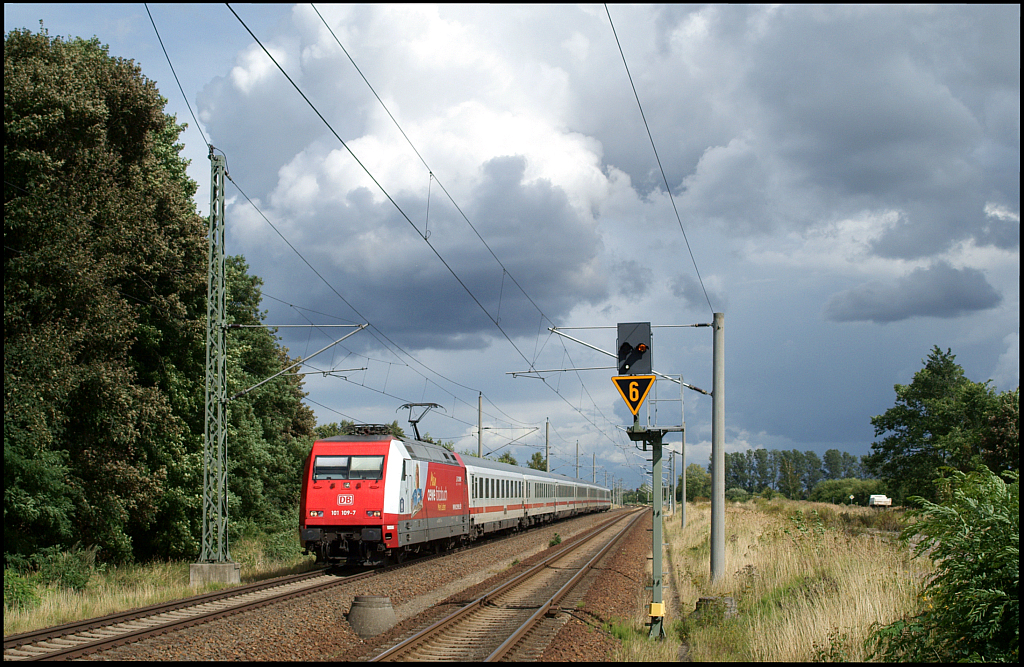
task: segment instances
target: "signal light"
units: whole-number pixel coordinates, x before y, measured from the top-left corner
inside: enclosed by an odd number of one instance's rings
[[[648,375],[652,372],[651,351],[651,330],[649,321],[639,323],[618,323],[618,363],[617,367],[619,375]]]

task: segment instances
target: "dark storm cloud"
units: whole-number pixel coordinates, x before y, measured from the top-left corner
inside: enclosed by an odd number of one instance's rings
[[[927,268],[920,268],[901,278],[889,283],[873,281],[833,295],[825,306],[825,318],[835,322],[866,321],[885,323],[903,320],[915,316],[950,318],[994,307],[1002,301],[1002,297],[987,281],[982,272],[972,268],[956,269],[944,261],[940,261]]]
[[[612,271],[614,278],[614,283],[618,294],[631,299],[639,299],[648,293],[654,279],[653,269],[636,260],[625,260],[613,266]]]
[[[935,254],[968,237],[980,244],[1001,239],[985,234],[985,200],[1002,186],[984,180],[1019,164],[1019,103],[1017,133],[989,129],[985,109],[990,106],[1004,117],[1007,109],[1001,87],[978,88],[978,77],[996,77],[1019,98],[1019,69],[1011,78],[1002,64],[994,68],[980,43],[992,34],[968,29],[965,35],[959,25],[976,25],[1008,12],[998,8],[941,8],[935,11],[847,8],[816,12],[790,6],[781,9],[772,31],[754,46],[754,66],[747,75],[766,118],[762,139],[809,191],[814,191],[840,210],[851,205],[902,210],[901,221],[873,243],[873,250],[881,256],[912,258]],[[1013,46],[1013,31],[1000,31],[991,47],[1018,63],[1019,43]],[[979,160],[980,147],[994,143],[1011,148],[1010,155],[990,150],[986,164]],[[939,63],[960,62],[959,68],[939,67]]]
[[[873,252],[883,257],[910,258],[933,256],[964,240],[1009,249],[1020,235],[1011,225],[992,225],[983,212],[989,201],[1019,211],[1019,7],[974,5],[929,7],[750,7],[656,8],[648,15],[658,39],[642,42],[636,25],[623,27],[620,36],[628,60],[645,64],[632,73],[670,183],[686,216],[719,225],[735,237],[769,233],[783,229],[799,231],[866,210],[899,210],[901,221],[872,243]],[[622,104],[589,104],[580,113],[580,127],[601,139],[605,160],[626,172],[641,194],[664,188],[646,144],[647,134],[637,114],[626,113]],[[593,86],[593,100],[618,100],[617,90],[628,87],[620,61],[601,61],[606,70]]]
[[[702,286],[700,282],[694,275],[686,274],[680,274],[673,279],[670,286],[672,292],[676,297],[684,300],[688,306],[701,311],[709,299],[716,309],[723,312],[728,308],[728,301],[723,294],[719,293],[712,289],[707,289],[707,284]],[[705,288],[708,292],[705,296]]]
[[[596,267],[602,245],[595,229],[569,203],[564,190],[543,179],[524,183],[525,159],[519,156],[494,158],[482,166],[483,177],[469,200],[458,204],[490,248],[490,252],[450,202],[439,198],[431,202],[428,244],[389,201],[374,201],[369,191],[359,187],[340,200],[318,206],[315,214],[315,238],[304,236],[304,252],[316,267],[332,266],[322,271],[364,317],[400,344],[411,348],[462,349],[485,347],[490,337],[500,334],[494,322],[510,337],[537,335],[543,315],[556,322],[581,301],[595,303],[607,297],[606,281]],[[317,283],[302,269],[293,273],[281,269],[280,279],[292,285],[293,293],[305,293],[308,303],[333,303],[351,319],[361,319],[342,305],[326,286]],[[427,205],[421,197],[396,197],[397,202],[410,217],[422,214]]]

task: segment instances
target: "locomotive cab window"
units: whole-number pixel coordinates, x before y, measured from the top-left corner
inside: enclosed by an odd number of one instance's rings
[[[313,471],[313,481],[326,480],[365,479],[382,479],[383,473],[384,456],[315,456]]]

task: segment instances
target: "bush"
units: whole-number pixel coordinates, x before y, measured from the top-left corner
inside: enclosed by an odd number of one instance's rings
[[[29,608],[38,602],[39,596],[34,583],[20,572],[8,569],[4,571],[4,609]]]
[[[734,487],[727,490],[725,494],[726,499],[732,502],[744,502],[750,498],[750,493],[743,489],[738,487]]]
[[[882,480],[874,479],[846,478],[842,479],[824,480],[814,486],[809,495],[808,499],[817,502],[830,502],[836,504],[850,504],[850,495],[854,496],[853,504],[866,506],[870,495],[885,493],[885,484]]]
[[[62,551],[56,546],[42,549],[31,558],[39,570],[39,579],[44,584],[55,584],[61,587],[76,590],[82,590],[87,586],[95,565],[96,553],[95,547],[81,549],[77,545],[69,551]]]
[[[936,565],[936,574],[923,590],[921,601],[922,611],[916,615],[875,629],[868,638],[866,647],[872,658],[895,661],[998,661],[1017,662],[1019,655],[1019,472],[1004,473],[1011,482],[1005,483],[986,468],[967,474],[954,471],[944,503],[936,504],[919,497],[912,498],[922,506],[907,515],[920,519],[903,531],[903,539],[918,536],[922,538],[915,548],[915,555],[927,554]]]

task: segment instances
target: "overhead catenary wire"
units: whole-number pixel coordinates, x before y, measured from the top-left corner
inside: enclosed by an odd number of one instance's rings
[[[506,275],[519,289],[541,316],[541,326],[545,320],[554,325],[553,321],[548,317],[521,285],[496,254],[448,191],[404,130],[338,37],[318,9],[311,3],[313,9],[350,62],[387,114],[429,174],[431,182],[436,182],[463,219],[502,269],[502,290],[504,286],[504,280]],[[578,379],[589,397],[593,400],[581,377],[577,374]],[[501,331],[500,322],[500,317],[492,317],[495,324]],[[525,360],[525,355],[516,347],[516,349]],[[534,362],[540,352],[535,350]],[[558,394],[558,389],[548,386]],[[534,364],[528,361],[532,370]],[[602,417],[611,423],[602,413]],[[500,312],[500,296],[499,298],[499,314]],[[424,241],[428,235],[424,234]]]
[[[471,391],[479,392],[479,390],[457,382],[439,373],[421,362],[385,334],[376,326],[366,318],[342,295],[337,290],[302,254],[283,234],[232,178],[228,178],[246,200],[291,249],[324,284],[335,293],[338,298],[356,313],[356,315],[368,323],[371,330],[371,334],[381,345],[385,349],[391,350],[391,346],[400,351],[407,357],[434,374],[455,385]],[[488,396],[487,401],[504,415],[513,421],[524,423],[509,416],[498,408]],[[469,407],[469,402],[460,400],[455,394],[448,392],[454,399],[462,402]],[[283,301],[274,297],[269,297],[279,301]],[[395,354],[397,358],[402,359],[399,355]],[[305,318],[308,322],[312,323],[309,319]],[[407,367],[408,363],[402,362]],[[493,415],[489,416],[497,420]],[[439,389],[440,386],[434,383]]]
[[[180,82],[158,30],[154,19],[149,9],[148,3],[144,3],[148,15],[152,24],[158,40],[179,89],[199,132],[203,138],[204,143],[208,146],[212,147],[201,127]]]
[[[441,181],[437,177],[401,126],[348,52],[324,18],[311,2],[311,6],[368,87],[421,162],[428,171],[432,180],[436,182],[463,219],[475,234],[494,259],[540,314],[543,319],[554,324],[507,269],[458,204]]]
[[[334,292],[336,296],[361,318],[363,317],[356,308],[335,289],[333,285],[316,269],[280,231],[267,217],[245,192],[237,182],[232,178],[230,174],[227,174],[227,177],[246,200],[260,215],[292,250],[307,266],[330,289]],[[457,382],[447,377],[433,369],[418,361],[414,356],[410,354],[385,335],[379,328],[371,324],[371,334],[376,338],[383,348],[391,351],[389,344],[413,361],[428,371],[450,383],[468,390],[477,391],[476,389]],[[156,35],[169,66],[184,100],[194,121],[196,122],[196,126],[203,138],[205,144],[212,149],[215,149],[209,142],[199,123],[194,111],[185,94],[183,88],[174,68],[168,52],[160,35],[154,19],[149,9],[148,5],[146,5],[147,13],[153,26]],[[488,402],[504,415],[507,417],[509,416],[502,411],[488,398]],[[434,382],[425,376],[422,376],[436,386],[441,389],[440,385]],[[448,392],[456,401],[461,400],[454,394]],[[491,418],[499,421],[501,420],[493,415],[487,415]],[[402,364],[409,367],[409,363],[403,361]],[[469,405],[467,401],[462,401],[464,404]],[[520,421],[509,417],[513,421]],[[410,367],[414,372],[419,372]],[[396,354],[400,360],[402,358]],[[384,340],[388,341],[385,344]],[[248,32],[252,35],[251,31]],[[367,321],[364,317],[364,321]],[[243,21],[243,26],[245,25]]]
[[[611,17],[607,4],[604,4],[616,44],[618,48],[645,127],[669,198],[696,273],[709,307],[714,314],[714,310],[698,268],[692,249],[690,245],[668,182],[664,169],[657,151],[653,137],[645,115],[620,42]]]
[[[424,237],[411,219],[343,139],[286,71],[234,10],[229,4],[229,9],[250,35],[306,102],[345,149],[410,226],[417,231],[417,235]],[[528,359],[473,292],[428,239],[422,239],[466,292],[520,355],[527,364],[531,363]]]
[[[229,4],[228,8],[257,44],[330,131],[399,213],[424,241],[445,267],[523,359],[528,365],[533,365],[500,324],[496,317],[492,315],[424,234],[420,233],[416,225],[359,158],[287,72]],[[469,222],[467,218],[441,183],[437,181],[439,185],[462,215]],[[536,304],[516,281],[517,286],[538,310],[544,318],[551,322],[536,305]],[[470,222],[471,227],[498,262],[500,261]],[[569,401],[565,402],[582,414],[580,410],[576,409]],[[601,429],[591,422],[596,428]]]

